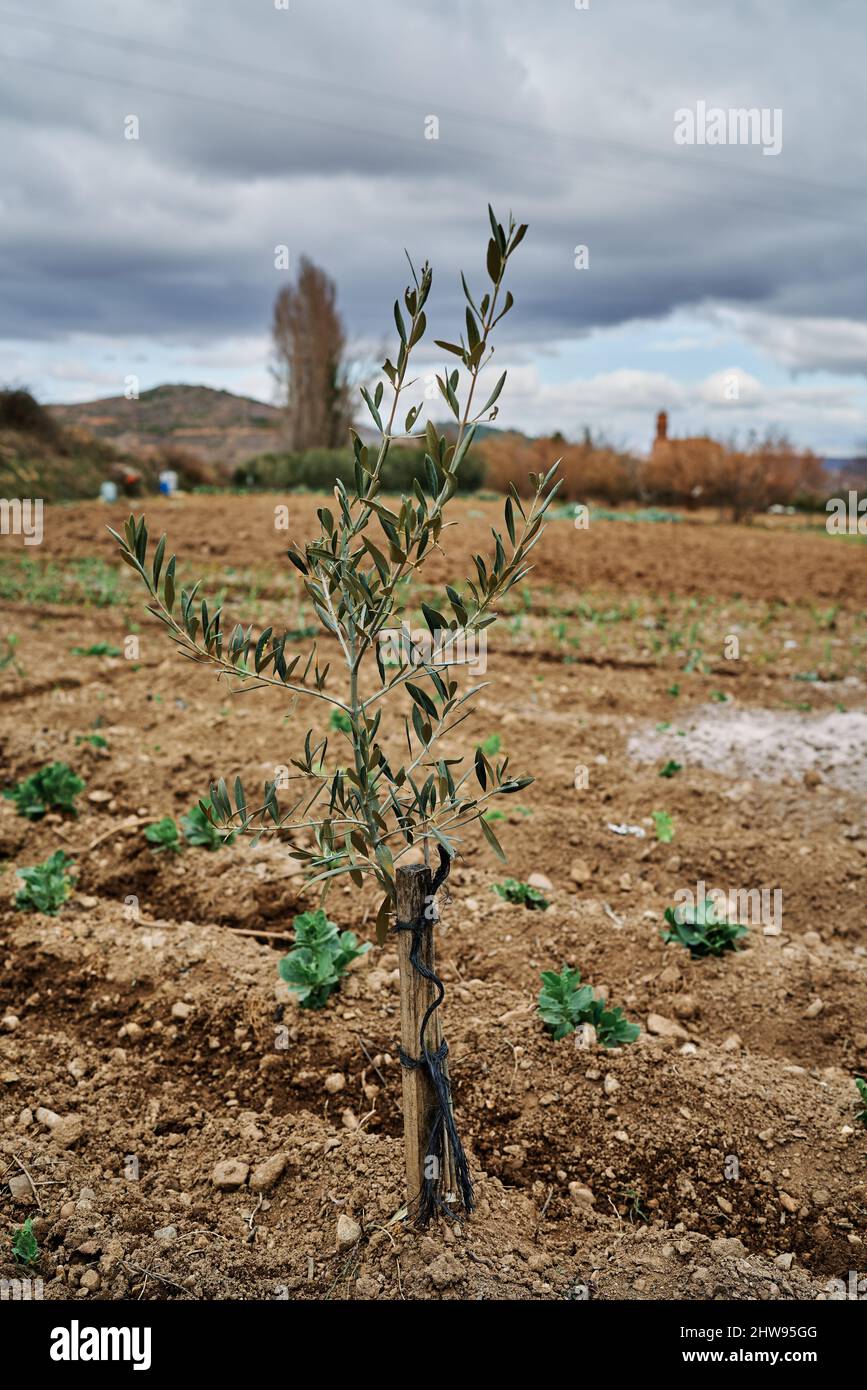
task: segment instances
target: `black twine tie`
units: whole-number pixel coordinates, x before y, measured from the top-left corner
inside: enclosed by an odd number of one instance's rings
[[[420,957],[424,931],[431,924],[424,910],[411,923],[396,922],[395,932],[412,932],[410,962],[417,973],[434,985],[438,995],[424,1014],[419,1031],[419,1057],[414,1059],[399,1049],[401,1065],[407,1069],[425,1068],[436,1096],[426,1151],[421,1191],[415,1201],[417,1226],[425,1228],[436,1214],[453,1215],[448,1204],[443,1201],[441,1190],[447,1151],[451,1151],[461,1205],[468,1214],[474,1208],[474,1198],[469,1166],[454,1120],[449,1079],[445,1069],[448,1047],[444,1040],[434,1052],[426,1043],[426,1032],[430,1020],[444,999],[445,991],[442,981]],[[432,880],[430,901],[449,876],[451,857],[439,845],[440,865]],[[437,1176],[427,1175],[431,1166]]]

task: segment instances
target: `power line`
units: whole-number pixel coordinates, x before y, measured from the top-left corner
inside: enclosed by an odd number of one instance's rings
[[[59,32],[131,53],[146,51],[175,63],[188,63],[211,72],[233,72],[254,77],[258,82],[288,84],[317,91],[332,90],[344,95],[353,94],[369,102],[398,107],[419,116],[419,104],[387,91],[383,92],[321,77],[310,78],[307,74],[258,66],[212,53],[179,49],[152,40],[110,33],[106,31],[0,9],[0,22],[54,34]],[[440,113],[479,124],[494,124],[498,130],[510,130],[545,141],[564,141],[585,152],[588,145],[617,150],[647,160],[658,160],[682,172],[686,170],[718,176],[707,161],[687,154],[683,151],[666,150],[610,137],[585,136],[501,117],[440,104]],[[864,199],[864,186],[843,186],[774,171],[773,176],[775,187],[788,185],[809,193]],[[745,167],[726,168],[727,177],[766,181],[768,173]],[[391,131],[378,133],[382,139],[401,139]],[[358,127],[333,123],[335,129],[354,130]]]
[[[351,124],[239,102],[228,98],[168,88],[135,79],[97,72],[87,72],[39,59],[0,53],[0,59],[94,82],[121,86],[126,89],[146,92],[173,100],[199,102],[251,115],[265,116],[270,120],[287,120],[358,137],[396,143],[418,149],[419,139],[389,131],[367,129],[356,121]],[[448,147],[459,154],[511,169],[517,163],[563,178],[564,166],[545,164],[534,156],[520,155],[511,151],[506,155],[453,142]],[[703,204],[715,203],[724,208],[741,207],[748,211],[760,210],[790,217],[793,209],[789,202],[777,205],[740,196],[681,188],[678,195]],[[618,175],[606,167],[593,173],[595,180],[659,192],[658,180],[644,180],[631,174]],[[800,213],[823,221],[862,228],[862,219],[851,220],[821,206],[812,205]]]

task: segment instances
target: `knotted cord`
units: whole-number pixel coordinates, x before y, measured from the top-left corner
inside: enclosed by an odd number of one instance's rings
[[[407,1069],[425,1068],[434,1091],[435,1099],[426,1151],[421,1191],[416,1200],[416,1224],[424,1228],[436,1214],[453,1215],[441,1194],[447,1148],[452,1155],[460,1202],[467,1214],[474,1209],[474,1196],[468,1163],[454,1120],[449,1079],[445,1067],[449,1051],[445,1040],[433,1051],[427,1046],[426,1037],[429,1022],[443,1001],[445,993],[443,982],[421,957],[423,933],[431,926],[426,907],[412,922],[396,922],[394,932],[411,932],[412,942],[409,959],[416,972],[435,987],[437,995],[425,1012],[419,1031],[419,1058],[410,1057],[401,1047],[399,1054],[402,1066]],[[439,846],[440,865],[432,880],[430,902],[449,876],[451,857]]]

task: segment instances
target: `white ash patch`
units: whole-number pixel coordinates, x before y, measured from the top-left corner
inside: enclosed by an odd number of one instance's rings
[[[674,760],[686,767],[695,765],[736,778],[755,777],[773,782],[815,771],[831,786],[867,796],[867,711],[837,711],[817,716],[798,712],[723,707],[715,705],[700,707],[687,716],[675,717],[667,730],[652,726],[629,738],[626,752],[640,763]]]

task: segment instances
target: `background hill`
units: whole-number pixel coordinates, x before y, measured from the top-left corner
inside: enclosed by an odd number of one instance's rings
[[[81,429],[98,439],[110,443],[121,453],[141,456],[167,446],[192,450],[227,475],[242,460],[278,445],[282,412],[279,408],[231,392],[198,385],[166,384],[143,392],[136,401],[120,396],[77,404],[47,406],[47,412],[61,427]]]

